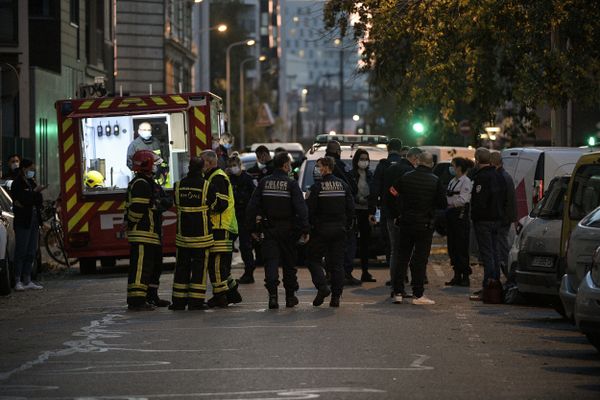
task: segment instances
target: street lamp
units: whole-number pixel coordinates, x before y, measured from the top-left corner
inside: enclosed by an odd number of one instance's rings
[[[247,39],[242,41],[231,43],[226,49],[226,80],[227,84],[226,89],[226,108],[227,118],[231,118],[231,103],[230,99],[231,85],[231,81],[230,74],[231,76],[230,67],[230,52],[233,47],[243,45],[252,46],[256,44],[256,41],[253,39]]]
[[[244,114],[245,86],[244,71],[244,65],[248,62],[255,60],[262,62],[266,60],[266,56],[262,55],[259,58],[251,57],[247,58],[240,63],[239,70],[240,85],[239,116],[240,144],[240,148],[242,152],[245,147],[245,137]]]

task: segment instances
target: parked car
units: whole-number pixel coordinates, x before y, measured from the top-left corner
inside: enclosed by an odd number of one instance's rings
[[[600,151],[581,156],[574,169],[565,198],[565,207],[562,226],[559,263],[557,269],[557,275],[561,280],[560,295],[565,311],[565,315],[572,319],[572,312],[577,288],[572,280],[576,266],[569,263],[569,245],[574,243],[571,237],[575,229],[579,228],[580,221],[600,205]],[[595,246],[587,257],[590,259]]]
[[[302,161],[305,151],[303,147],[300,143],[294,142],[270,142],[268,143],[253,143],[250,148],[250,152],[254,153],[257,147],[263,145],[270,151],[273,156],[275,149],[280,148],[284,148],[292,157],[295,162]]]
[[[600,206],[590,213],[578,223],[575,229],[571,232],[567,246],[566,265],[566,272],[562,279],[560,289],[560,295],[565,311],[566,316],[570,319],[574,319],[574,311],[577,293],[580,285],[586,275],[591,269],[593,256],[595,251],[600,245]]]
[[[577,162],[582,154],[589,153],[594,150],[587,148],[533,147],[531,148],[510,148],[502,151],[502,157],[504,168],[512,177],[515,185],[517,200],[517,214],[519,219],[529,214],[538,202],[542,199],[547,186],[554,177],[571,174]]]
[[[586,336],[590,342],[600,353],[600,246],[595,251],[592,260],[592,264],[591,268],[582,279],[577,292],[574,315],[577,326]]]
[[[522,293],[557,296],[560,281],[557,277],[557,263],[560,252],[560,242],[564,197],[568,187],[570,175],[555,177],[551,182],[544,196],[522,224],[524,225],[514,242],[516,246],[518,253],[515,265],[509,264],[514,271],[518,290]]]

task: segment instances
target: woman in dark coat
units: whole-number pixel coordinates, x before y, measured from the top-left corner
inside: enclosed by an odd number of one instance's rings
[[[374,282],[376,281],[368,271],[369,249],[371,226],[369,219],[369,215],[375,214],[375,209],[369,209],[369,188],[374,175],[369,168],[370,158],[367,151],[359,148],[355,153],[352,160],[353,167],[351,172],[358,186],[358,192],[355,198],[355,209],[357,221],[358,233],[358,247],[362,270],[361,282]]]
[[[42,289],[43,287],[31,281],[31,274],[38,247],[39,227],[42,223],[41,210],[43,199],[41,192],[46,187],[37,185],[35,181],[35,166],[31,160],[23,159],[20,164],[19,172],[11,185],[11,193],[13,202],[15,240],[15,254],[14,264],[16,285],[14,290],[19,291],[30,289]]]

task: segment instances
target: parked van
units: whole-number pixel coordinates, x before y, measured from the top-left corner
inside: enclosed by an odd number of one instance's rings
[[[581,156],[574,169],[565,200],[561,237],[560,261],[558,271],[558,278],[561,279],[560,296],[569,317],[572,315],[577,290],[575,286],[575,278],[576,265],[570,265],[567,255],[572,236],[572,232],[583,218],[600,205],[600,151]],[[591,264],[591,254],[574,262]]]
[[[544,147],[533,147],[531,148],[511,148],[502,151],[502,156],[504,168],[512,177],[515,185],[517,201],[517,215],[519,219],[529,214],[534,207],[543,197],[545,188],[554,177],[571,174],[577,162],[582,154],[590,153],[594,150],[588,147],[576,148]]]
[[[432,154],[433,156],[434,165],[439,163],[444,162],[450,163],[453,158],[457,157],[461,157],[470,159],[474,160],[475,154],[475,149],[472,147],[463,147],[441,146],[419,146],[420,150],[426,151]]]

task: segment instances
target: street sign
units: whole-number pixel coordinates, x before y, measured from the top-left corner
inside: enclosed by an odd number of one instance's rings
[[[263,102],[258,109],[258,113],[256,121],[256,126],[261,127],[269,127],[274,125],[274,120],[273,115],[268,104]]]

